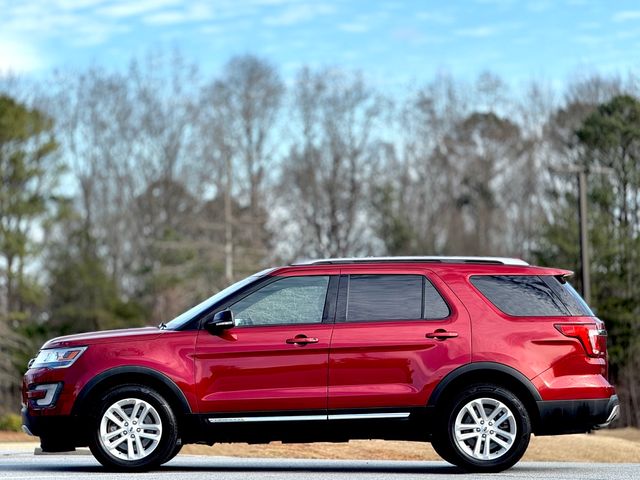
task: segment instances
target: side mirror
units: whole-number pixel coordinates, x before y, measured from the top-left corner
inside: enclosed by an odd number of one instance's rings
[[[235,326],[234,316],[231,310],[226,309],[218,312],[212,317],[206,319],[204,323],[204,328],[209,332],[213,334],[217,334],[226,329],[231,328]]]

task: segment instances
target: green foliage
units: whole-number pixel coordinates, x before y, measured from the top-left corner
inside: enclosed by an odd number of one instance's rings
[[[576,133],[579,141],[593,151],[598,151],[607,155],[607,159],[613,167],[623,168],[623,162],[630,159],[624,154],[623,150],[629,151],[630,148],[639,146],[640,138],[640,100],[628,95],[622,95],[613,98],[610,102],[599,106],[596,112],[592,113],[583,123]]]
[[[627,95],[621,95],[600,106],[584,120],[575,133],[578,139],[579,159],[587,168],[598,172],[597,167],[607,167],[611,171],[589,174],[588,211],[588,223],[591,258],[593,304],[599,317],[606,322],[609,333],[609,353],[612,379],[619,387],[624,409],[629,413],[626,423],[637,424],[639,418],[631,406],[638,401],[633,384],[640,380],[635,373],[640,361],[640,250],[640,100]],[[575,191],[558,197],[559,202],[552,221],[544,229],[537,255],[540,264],[559,265],[577,269],[579,262],[577,211],[578,200]]]
[[[386,252],[391,255],[408,254],[413,252],[415,248],[416,233],[405,213],[397,192],[393,185],[388,182],[374,189],[372,203],[373,208],[378,217],[376,224],[379,238],[383,240]]]
[[[22,420],[20,415],[13,413],[9,413],[0,416],[0,431],[10,431],[17,432],[21,431],[22,424]]]
[[[7,257],[24,257],[28,251],[28,232],[19,224],[22,219],[37,217],[46,211],[47,192],[38,188],[38,184],[48,174],[45,159],[58,147],[52,135],[53,123],[50,119],[38,111],[29,109],[6,96],[0,96],[0,175],[3,187],[0,191],[0,251]]]
[[[42,312],[46,296],[39,278],[33,278],[26,273],[29,260],[40,253],[41,245],[34,231],[46,223],[54,200],[52,195],[61,170],[53,154],[58,147],[53,135],[53,121],[41,112],[21,104],[6,95],[0,95],[0,179],[2,183],[0,190],[0,291],[3,295],[0,299],[0,381],[0,402],[6,405],[17,403],[14,393],[19,384],[18,371],[24,352],[29,349],[29,342],[18,334],[36,317]],[[11,402],[6,401],[7,397],[12,398]]]
[[[99,256],[97,243],[80,220],[72,214],[61,222],[62,236],[52,247],[48,262],[50,315],[47,325],[48,332],[60,335],[86,331],[110,329],[143,325],[144,313],[141,307],[132,301],[126,301],[121,298],[116,281],[106,272],[103,260]]]

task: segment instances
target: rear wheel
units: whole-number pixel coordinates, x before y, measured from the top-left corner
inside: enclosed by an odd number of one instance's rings
[[[108,468],[119,470],[147,470],[158,466],[168,460],[177,448],[177,424],[176,419],[169,405],[162,396],[154,390],[144,386],[131,384],[118,387],[107,392],[99,399],[90,437],[90,449],[98,461]]]
[[[433,442],[433,447],[445,460],[469,471],[482,472],[495,472],[505,470],[519,461],[524,454],[528,445],[531,433],[531,425],[528,413],[522,402],[509,390],[498,386],[476,385],[466,389],[454,397],[450,407],[446,409]]]

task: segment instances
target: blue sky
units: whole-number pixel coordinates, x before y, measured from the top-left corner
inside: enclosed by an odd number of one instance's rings
[[[405,1],[211,0],[139,0],[135,1],[79,0],[0,0],[0,72],[9,70],[37,74],[54,68],[79,67],[94,64],[117,68],[126,64],[131,57],[153,49],[177,47],[206,72],[215,72],[231,55],[250,52],[266,57],[278,65],[287,79],[302,65],[343,67],[363,70],[367,76],[381,83],[396,84],[425,81],[439,71],[447,71],[457,77],[470,78],[485,70],[492,70],[511,82],[520,82],[532,77],[557,83],[565,80],[580,68],[609,73],[637,70],[640,65],[640,1],[591,1],[573,0],[537,1],[493,0]]]

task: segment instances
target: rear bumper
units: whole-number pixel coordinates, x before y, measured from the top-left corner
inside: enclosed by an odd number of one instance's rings
[[[613,395],[609,398],[581,400],[543,401],[538,401],[539,419],[535,432],[536,435],[550,435],[576,433],[582,433],[607,426],[616,418],[619,412],[619,403],[617,395]]]

